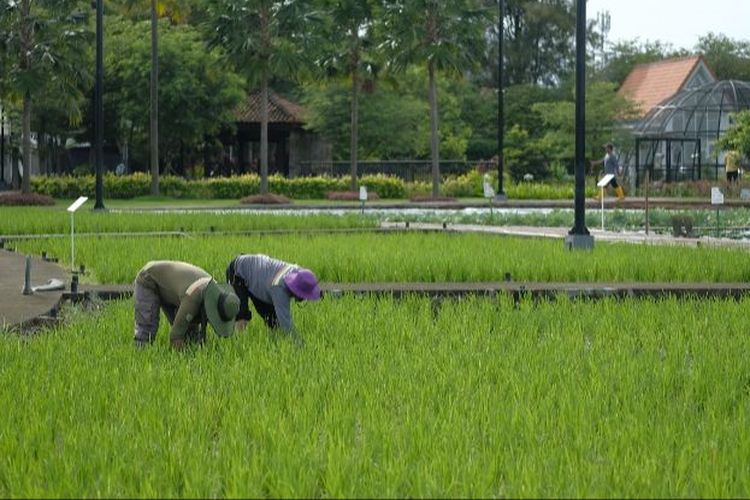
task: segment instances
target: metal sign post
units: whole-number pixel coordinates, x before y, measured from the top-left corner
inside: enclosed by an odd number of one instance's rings
[[[71,220],[71,271],[75,271],[75,267],[74,263],[75,259],[74,232],[74,215],[77,210],[88,200],[88,197],[80,197],[72,204],[67,208],[67,211],[70,212]]]
[[[645,172],[645,219],[646,235],[648,235],[650,227],[649,210],[649,181],[650,183],[649,174],[648,168]]]
[[[488,200],[488,202],[490,209],[490,216],[492,219],[493,212],[492,207],[492,202],[496,194],[491,184],[490,180],[489,175],[485,174],[483,181],[483,193],[484,197]]]
[[[598,187],[600,187],[601,213],[601,228],[604,232],[604,198],[605,194],[604,189],[612,180],[615,177],[614,174],[606,174],[597,184]]]
[[[717,237],[721,236],[720,235],[720,208],[724,203],[724,195],[719,187],[711,187],[711,204],[716,206],[716,211]]]

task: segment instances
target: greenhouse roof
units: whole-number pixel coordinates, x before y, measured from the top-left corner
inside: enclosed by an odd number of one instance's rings
[[[634,131],[637,136],[646,137],[703,138],[718,137],[733,123],[729,114],[750,109],[750,82],[731,80],[726,80],[683,90],[659,103],[643,118]]]

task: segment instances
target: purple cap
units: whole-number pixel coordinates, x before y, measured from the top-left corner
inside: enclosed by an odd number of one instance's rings
[[[305,269],[298,269],[288,272],[284,277],[284,281],[288,288],[294,296],[300,299],[313,301],[321,299],[321,291],[316,277],[312,271]]]

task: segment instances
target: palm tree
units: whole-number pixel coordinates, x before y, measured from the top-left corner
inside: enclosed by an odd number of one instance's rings
[[[32,106],[34,97],[53,84],[64,90],[63,97],[69,107],[71,117],[79,112],[77,107],[81,93],[78,83],[86,77],[80,68],[85,66],[78,60],[83,56],[79,46],[89,33],[83,22],[87,17],[82,3],[74,0],[20,0],[5,3],[0,11],[0,33],[10,76],[6,82],[12,94],[22,101],[22,160],[24,169],[21,186],[23,193],[30,193],[31,153],[31,128]]]
[[[298,77],[310,66],[310,58],[305,56],[305,47],[312,44],[312,33],[309,29],[315,18],[314,12],[307,9],[309,0],[213,0],[208,11],[212,33],[212,44],[220,45],[235,59],[238,69],[244,72],[251,84],[260,87],[261,99],[260,164],[260,193],[268,194],[268,132],[269,84],[272,78]]]
[[[159,62],[158,51],[158,19],[167,16],[174,22],[184,19],[185,13],[179,0],[150,0],[151,38],[151,61],[150,84],[150,162],[151,180],[150,193],[155,196],[159,195],[159,158],[158,109]],[[131,14],[137,14],[143,11],[146,5],[144,0],[124,0],[123,6],[126,13]]]
[[[484,49],[483,36],[485,30],[488,11],[482,7],[480,0],[453,0],[446,2],[439,0],[386,0],[383,23],[385,41],[383,47],[389,53],[388,64],[393,71],[402,71],[412,64],[426,64],[428,73],[431,141],[432,187],[433,198],[438,196],[440,187],[437,76],[439,70],[459,74],[466,70],[481,57]]]
[[[351,111],[350,156],[351,190],[356,192],[358,185],[358,157],[359,95],[363,71],[373,76],[377,67],[369,50],[372,44],[374,15],[379,0],[324,0],[324,6],[329,21],[326,27],[325,37],[328,42],[323,66],[335,71],[343,70],[351,81]]]

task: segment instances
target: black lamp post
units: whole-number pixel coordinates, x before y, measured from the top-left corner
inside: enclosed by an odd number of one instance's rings
[[[505,6],[505,0],[499,0],[498,3],[498,114],[497,118],[498,128],[498,143],[497,147],[498,171],[498,188],[495,197],[495,201],[505,201],[507,198],[503,185],[504,165],[504,120],[503,71],[503,47]]]
[[[585,224],[585,89],[586,67],[586,0],[576,0],[576,87],[575,120],[576,127],[575,134],[575,196],[574,201],[575,211],[574,226],[569,232],[565,240],[566,249],[593,249],[594,241]]]
[[[95,138],[95,169],[96,173],[95,196],[95,203],[94,210],[104,210],[103,195],[103,0],[95,0],[96,4],[96,64],[95,87],[94,112]]]

